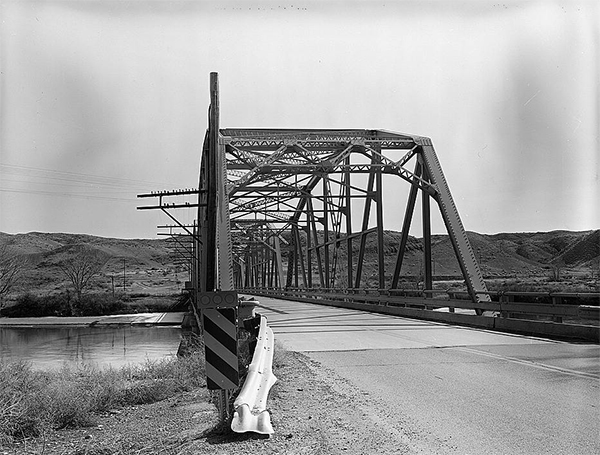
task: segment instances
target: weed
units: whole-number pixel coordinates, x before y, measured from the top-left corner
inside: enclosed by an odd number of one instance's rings
[[[9,441],[13,435],[19,434],[28,435],[38,435],[43,414],[42,403],[37,398],[45,385],[44,377],[32,371],[30,365],[24,362],[15,362],[8,364],[0,363],[0,442]]]
[[[93,422],[93,415],[94,407],[93,396],[87,393],[84,385],[76,380],[71,380],[66,378],[50,382],[43,392],[43,400],[46,404],[46,410],[47,418],[53,427],[58,429],[70,427],[79,427],[90,426]]]
[[[281,342],[275,339],[274,345],[274,349],[272,366],[274,371],[280,370],[284,368],[289,364],[293,362],[290,351],[286,350]],[[269,393],[269,397],[272,399],[281,398],[281,382],[277,381],[272,387]]]
[[[290,361],[289,359],[290,353],[284,347],[281,341],[275,339],[274,344],[273,363],[272,361],[273,368],[279,368],[283,367]]]
[[[35,437],[43,433],[44,428],[59,428],[88,426],[94,423],[95,413],[130,405],[152,403],[205,385],[204,372],[204,352],[193,352],[186,357],[147,362],[141,365],[132,365],[119,369],[101,369],[92,365],[66,364],[59,371],[41,372],[33,371],[30,365],[24,362],[0,363],[0,442],[9,442],[17,438]]]

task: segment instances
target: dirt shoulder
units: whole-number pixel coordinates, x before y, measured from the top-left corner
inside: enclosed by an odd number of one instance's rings
[[[157,403],[126,408],[98,415],[96,425],[88,428],[50,431],[36,440],[28,440],[0,449],[0,454],[88,455],[129,454],[229,454],[233,453],[256,454],[367,454],[428,453],[419,450],[418,443],[395,422],[392,411],[381,413],[382,403],[373,403],[367,394],[354,390],[348,382],[323,368],[316,362],[301,353],[284,351],[275,356],[274,371],[279,380],[272,389],[268,402],[275,433],[270,437],[253,434],[236,434],[219,428],[216,408],[210,403],[209,393],[204,387]]]

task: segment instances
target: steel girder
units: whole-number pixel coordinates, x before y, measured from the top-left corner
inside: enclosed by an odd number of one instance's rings
[[[429,138],[380,130],[270,129],[219,129],[218,77],[211,72],[211,103],[209,111],[209,125],[203,146],[198,189],[151,193],[138,196],[157,198],[158,204],[139,209],[161,209],[175,222],[180,238],[170,229],[181,254],[191,258],[191,282],[195,293],[221,289],[262,287],[353,288],[376,287],[381,290],[398,289],[417,197],[421,192],[423,223],[423,280],[426,290],[432,287],[430,208],[431,198],[437,203],[470,294],[475,301],[488,300],[485,284],[433,147]],[[395,176],[410,186],[396,261],[386,275],[384,232],[383,176]],[[197,208],[197,220],[193,226],[182,225],[169,211],[180,208]],[[197,202],[173,203],[165,202],[170,196],[198,195]],[[375,248],[375,276],[366,276],[366,269],[373,270],[373,264],[368,264],[367,248]]]
[[[377,287],[381,289],[397,289],[418,191],[422,194],[425,288],[431,288],[433,280],[431,266],[430,198],[438,204],[469,291],[474,300],[486,300],[485,285],[431,142],[428,138],[377,130],[221,129],[219,141],[224,146],[228,175],[227,191],[229,199],[236,287],[293,287],[346,288]],[[386,276],[384,252],[383,209],[383,175],[397,176],[410,185],[399,250],[393,274]],[[368,236],[376,236],[377,254],[377,278],[364,276],[367,241]],[[354,229],[353,219],[361,218],[360,229]],[[414,171],[407,169],[414,161]]]
[[[397,289],[402,286],[400,278],[418,194],[421,193],[423,224],[423,279],[425,290],[433,285],[430,222],[430,199],[437,203],[470,294],[477,301],[489,299],[482,276],[431,142],[428,138],[377,130],[300,130],[218,129],[218,99],[211,103],[211,121],[204,141],[198,189],[155,192],[139,196],[157,198],[159,204],[139,209],[159,208],[177,223],[166,227],[179,248],[179,254],[191,258],[190,276],[195,292],[217,289],[266,287],[359,288]],[[395,176],[410,186],[396,261],[386,271],[384,238],[383,175]],[[184,226],[170,213],[171,209],[197,207],[197,224]],[[168,198],[197,194],[197,202],[167,203]],[[376,252],[374,260],[366,251],[374,245]]]

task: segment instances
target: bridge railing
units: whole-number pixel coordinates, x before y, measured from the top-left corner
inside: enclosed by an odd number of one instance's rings
[[[490,296],[492,301],[473,302],[467,292],[447,290],[388,290],[376,289],[288,288],[282,290],[281,288],[244,288],[244,292],[269,296],[293,298],[305,301],[353,303],[392,307],[400,307],[421,310],[454,312],[470,310],[480,315],[483,311],[488,316],[517,319],[549,320],[556,323],[563,323],[565,318],[571,323],[583,325],[600,325],[600,293],[534,292],[506,291],[490,291],[480,292]],[[579,301],[587,302],[585,304],[569,303]]]

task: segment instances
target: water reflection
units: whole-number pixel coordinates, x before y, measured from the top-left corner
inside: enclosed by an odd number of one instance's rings
[[[60,368],[64,362],[76,362],[91,363],[101,366],[109,365],[117,367],[131,363],[139,363],[149,359],[153,360],[176,354],[182,330],[178,327],[157,327],[113,326],[111,327],[54,327],[14,328],[0,327],[0,361],[5,362],[24,360],[31,362],[35,369],[47,369]]]

